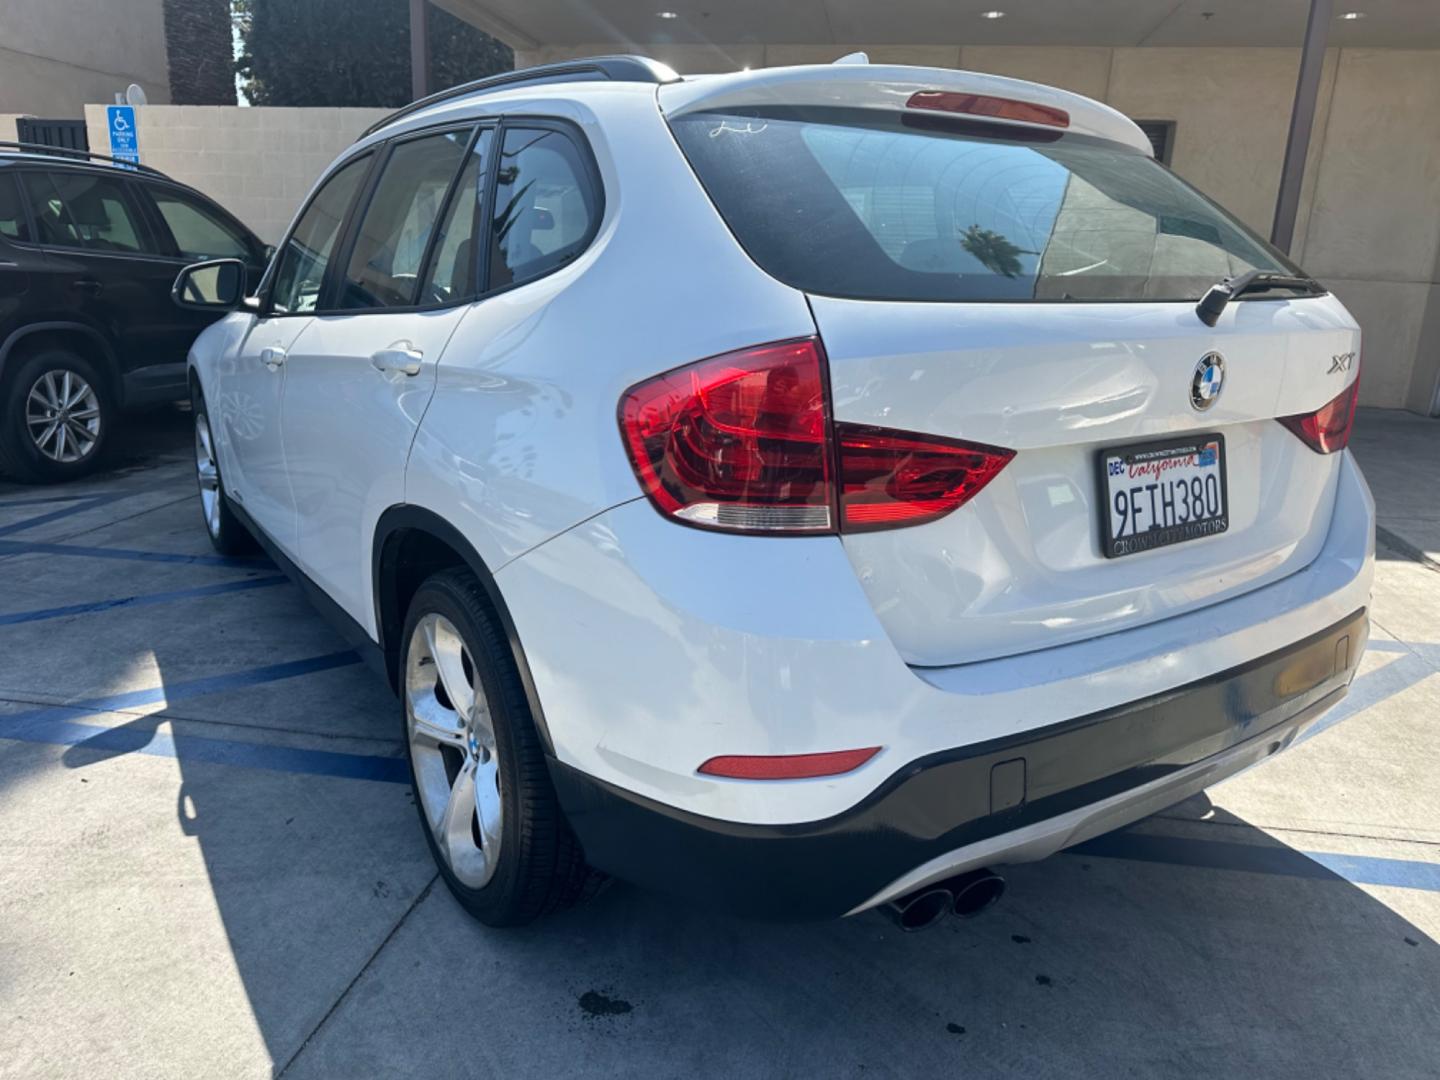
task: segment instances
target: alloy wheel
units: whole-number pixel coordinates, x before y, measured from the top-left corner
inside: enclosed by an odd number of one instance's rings
[[[207,418],[204,413],[197,413],[195,420],[195,450],[197,475],[205,523],[212,536],[219,537],[221,526],[221,509],[219,471]]]
[[[407,731],[416,784],[425,818],[438,848],[456,879],[473,889],[486,885],[494,874],[502,843],[502,812],[501,781],[492,716],[477,671],[458,629],[442,615],[428,612],[416,625],[409,645],[405,681]]]
[[[31,439],[42,455],[57,463],[72,464],[86,458],[95,448],[101,435],[101,418],[98,396],[88,382],[76,372],[66,369],[53,369],[43,373],[30,388],[26,401],[26,425]]]

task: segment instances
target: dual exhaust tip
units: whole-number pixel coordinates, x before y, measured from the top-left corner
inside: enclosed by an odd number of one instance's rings
[[[1004,893],[1006,886],[1005,879],[991,869],[978,869],[929,885],[884,904],[881,909],[903,932],[916,932],[933,926],[950,914],[965,919],[978,915],[996,903]]]

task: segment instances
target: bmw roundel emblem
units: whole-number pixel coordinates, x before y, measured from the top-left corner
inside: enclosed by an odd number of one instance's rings
[[[1190,393],[1191,404],[1196,409],[1202,411],[1209,409],[1217,400],[1222,390],[1225,376],[1225,364],[1223,356],[1217,352],[1209,352],[1197,362],[1192,379]]]

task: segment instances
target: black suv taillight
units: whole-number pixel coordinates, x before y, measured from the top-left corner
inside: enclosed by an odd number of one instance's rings
[[[1007,449],[832,421],[826,364],[819,340],[809,338],[760,346],[703,360],[638,384],[623,395],[618,413],[622,435],[641,487],[660,512],[693,525],[726,531],[811,534],[898,527],[931,521],[956,509],[980,491],[1015,454]]]

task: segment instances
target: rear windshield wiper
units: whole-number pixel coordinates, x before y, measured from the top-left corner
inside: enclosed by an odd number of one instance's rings
[[[1312,278],[1258,270],[1252,270],[1232,277],[1228,277],[1210,288],[1196,306],[1197,316],[1208,326],[1215,326],[1229,301],[1247,292],[1266,290],[1274,288],[1295,290],[1313,294],[1322,294],[1328,291],[1322,284]]]

